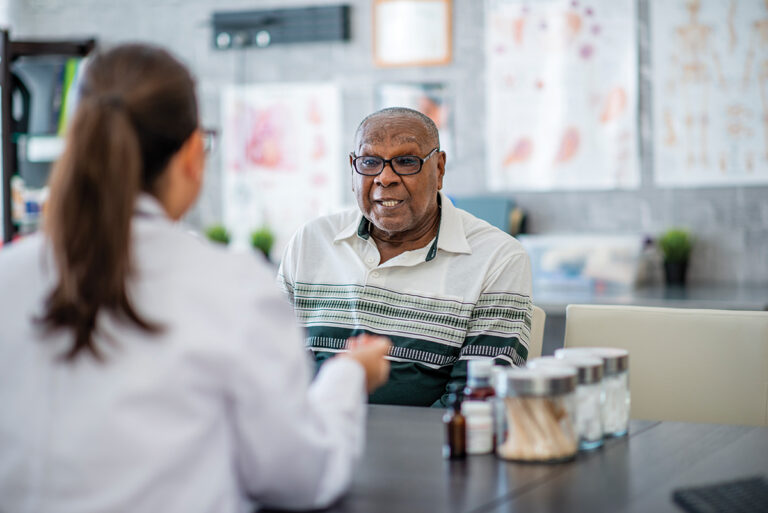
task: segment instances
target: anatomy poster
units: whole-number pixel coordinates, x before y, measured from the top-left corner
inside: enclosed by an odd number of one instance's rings
[[[728,0],[704,2],[696,0],[657,0],[650,3],[651,13],[654,155],[655,184],[668,187],[717,186],[768,183],[768,0]]]
[[[291,235],[306,221],[338,209],[340,204],[342,172],[345,168],[340,145],[340,92],[334,84],[301,84],[231,86],[223,92],[222,116],[223,200],[224,225],[232,232],[233,244],[240,247],[247,245],[251,231],[263,226],[271,227],[276,236],[272,254],[277,259]]]
[[[376,93],[376,110],[388,107],[407,107],[418,111],[428,116],[438,127],[441,149],[447,153],[450,159],[453,155],[454,148],[453,144],[452,111],[446,86],[439,83],[385,83],[377,86]]]
[[[490,189],[500,191],[574,189],[610,189],[633,188],[639,185],[637,138],[637,46],[635,2],[631,0],[487,0],[486,27],[488,185]]]

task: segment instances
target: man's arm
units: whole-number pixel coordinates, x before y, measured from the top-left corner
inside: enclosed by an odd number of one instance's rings
[[[513,366],[524,366],[528,353],[532,313],[530,260],[525,252],[518,252],[493,269],[486,281],[473,311],[459,359],[452,368],[448,386],[463,388],[467,378],[467,363],[470,359],[491,358],[498,364]],[[432,405],[438,407],[447,406],[447,390],[440,399]]]

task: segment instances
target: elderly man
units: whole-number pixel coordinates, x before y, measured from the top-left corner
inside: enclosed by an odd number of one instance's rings
[[[390,381],[370,396],[370,403],[444,406],[448,384],[465,385],[468,359],[489,358],[506,365],[523,365],[527,357],[531,320],[531,278],[529,258],[515,238],[459,209],[441,192],[447,155],[439,149],[439,134],[434,122],[419,112],[403,108],[387,108],[370,115],[362,121],[355,134],[355,151],[348,157],[352,172],[352,186],[359,208],[312,221],[299,230],[287,246],[278,276],[293,303],[298,320],[306,329],[306,343],[320,366],[329,357],[348,348],[348,338],[363,332],[388,336],[393,344],[388,355],[391,365]]]

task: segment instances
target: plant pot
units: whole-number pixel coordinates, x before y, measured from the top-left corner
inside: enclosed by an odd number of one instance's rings
[[[688,265],[688,261],[676,262],[672,262],[664,261],[665,278],[666,284],[669,285],[684,286],[686,281],[686,277]]]

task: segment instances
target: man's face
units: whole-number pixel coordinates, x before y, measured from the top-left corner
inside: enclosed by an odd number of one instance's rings
[[[387,163],[379,176],[362,176],[352,169],[352,186],[359,208],[378,230],[385,232],[390,237],[394,236],[407,240],[412,233],[419,234],[427,224],[431,223],[437,210],[437,192],[441,189],[445,166],[445,153],[436,151],[424,164],[420,172],[413,175],[399,176]],[[387,159],[404,155],[415,155],[423,159],[435,146],[428,136],[426,129],[419,121],[404,117],[383,117],[370,120],[363,126],[356,141],[355,156],[375,156]]]

